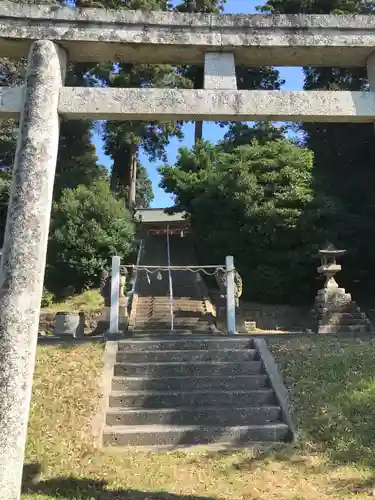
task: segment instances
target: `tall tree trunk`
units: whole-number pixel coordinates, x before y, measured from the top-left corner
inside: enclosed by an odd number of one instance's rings
[[[203,89],[204,87],[204,67],[199,67],[197,70],[197,76],[196,76],[194,88],[197,89]],[[196,145],[198,141],[202,140],[203,136],[203,122],[195,122],[195,145]]]
[[[128,206],[131,211],[134,207],[135,209],[136,195],[136,191],[137,169],[137,146],[132,144],[129,154],[129,179],[128,186],[129,184],[128,197]]]
[[[195,122],[195,145],[196,145],[198,141],[202,140],[203,136],[203,122]]]
[[[118,175],[115,166],[113,166],[110,179],[110,188],[112,193],[116,193],[118,188]]]

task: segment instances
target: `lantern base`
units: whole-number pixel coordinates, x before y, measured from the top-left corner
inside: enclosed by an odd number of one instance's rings
[[[372,324],[366,316],[352,299],[351,294],[347,293],[344,288],[329,287],[318,291],[314,305],[313,314],[316,326],[316,330],[318,334],[336,333],[364,333],[374,331]]]

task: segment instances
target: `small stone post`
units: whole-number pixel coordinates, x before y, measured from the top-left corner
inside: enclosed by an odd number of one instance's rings
[[[226,284],[227,288],[226,292],[227,312],[227,330],[229,336],[235,335],[236,331],[235,305],[235,275],[234,260],[233,256],[226,256]]]
[[[120,277],[120,257],[116,256],[112,256],[111,289],[110,316],[110,327],[109,331],[111,334],[115,334],[119,332],[119,299]]]
[[[60,89],[63,84],[66,65],[66,55],[56,44],[48,40],[42,40],[32,43],[29,54],[23,108],[20,119],[19,134],[14,164],[3,251],[0,281],[0,485],[1,497],[8,500],[19,500],[33,375],[34,369],[40,307],[42,294],[55,170],[58,148],[59,130],[58,102]]]

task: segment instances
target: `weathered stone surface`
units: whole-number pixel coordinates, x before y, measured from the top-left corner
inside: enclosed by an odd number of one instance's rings
[[[287,15],[274,16],[266,15],[220,15],[188,14],[118,10],[92,9],[76,10],[54,6],[1,2],[0,17],[1,34],[0,49],[2,56],[25,57],[31,39],[49,39],[57,41],[68,50],[71,60],[88,61],[117,60],[150,63],[203,63],[205,52],[217,49],[227,49],[235,53],[237,63],[253,66],[275,65],[296,66],[323,66],[364,67],[367,59],[375,47],[374,31],[375,21],[371,16]],[[153,44],[152,51],[147,44]]]
[[[136,363],[116,364],[114,368],[114,376],[137,376],[160,377],[191,376],[214,376],[248,375],[259,372],[261,368],[261,363],[257,361],[250,361],[245,363],[225,362],[182,363],[147,363],[149,364]]]
[[[219,338],[215,337],[211,338],[205,338],[193,337],[173,339],[156,339],[152,337],[146,339],[138,340],[134,339],[121,341],[118,346],[118,351],[129,352],[160,351],[179,350],[204,350],[243,349],[252,349],[252,340],[247,337],[238,337],[233,339],[225,338]]]
[[[375,52],[373,52],[369,57],[366,62],[367,68],[367,73],[369,86],[371,91],[375,91]]]
[[[187,446],[217,443],[219,448],[236,446],[242,448],[247,445],[262,442],[273,442],[282,441],[286,439],[288,435],[288,428],[286,424],[282,423],[270,423],[272,424],[260,425],[234,426],[232,427],[214,426],[210,427],[201,425],[193,426],[119,426],[114,427],[106,426],[103,431],[103,443],[108,446],[150,446],[150,444],[157,446],[170,446],[173,451],[179,446],[183,448]]]
[[[294,439],[295,431],[295,426],[290,411],[290,406],[291,408],[288,392],[284,384],[274,358],[268,348],[268,346],[265,340],[261,338],[256,338],[254,341],[254,346],[258,351],[264,370],[268,376],[270,385],[274,392],[277,403],[280,407],[283,421],[288,425],[288,432],[290,441]]]
[[[245,376],[221,377],[210,376],[204,377],[177,377],[161,378],[121,377],[114,377],[112,380],[112,391],[177,391],[186,391],[205,390],[209,387],[211,391],[215,391],[229,390],[233,391],[252,388],[253,389],[263,388],[268,386],[268,377],[263,374]]]
[[[229,53],[205,53],[204,76],[204,89],[221,90],[237,90],[237,85],[234,55]]]
[[[270,369],[270,352],[267,360],[263,350],[254,344],[253,339],[238,337],[234,338],[192,337],[182,339],[158,340],[157,339],[120,341],[113,370],[112,390],[108,398],[103,436],[103,445],[150,446],[152,450],[159,445],[175,445],[184,447],[196,444],[218,443],[220,448],[227,445],[244,447],[256,441],[276,441],[294,438],[286,423],[279,401],[280,386],[275,379],[274,370]],[[152,358],[160,359],[160,363],[152,362]],[[185,362],[192,355],[194,361]],[[258,359],[262,362],[253,362],[254,356]],[[217,360],[213,364],[209,358]],[[270,381],[277,390],[271,388]],[[228,363],[227,359],[237,360]],[[142,359],[140,363],[134,361]]]
[[[132,362],[130,363],[139,362],[173,362],[218,361],[227,361],[243,362],[253,360],[256,356],[256,351],[253,349],[224,349],[220,350],[210,349],[209,351],[205,349],[201,350],[194,350],[159,351],[128,352],[126,351],[118,351],[117,356],[117,362]]]
[[[146,409],[206,407],[214,406],[219,407],[242,407],[259,405],[278,406],[272,389],[254,389],[238,391],[233,390],[223,391],[215,391],[211,390],[193,391],[185,391],[173,392],[168,390],[153,392],[146,391],[134,392],[112,392],[109,398],[109,406],[115,408],[121,408]]]
[[[46,40],[33,43],[30,53],[26,81],[25,104],[20,123],[20,134],[17,145],[3,251],[0,294],[0,457],[0,489],[2,498],[9,500],[19,500],[23,459],[33,374],[47,245],[55,168],[58,146],[59,129],[58,104],[59,89],[62,84],[66,61],[64,53],[52,42]]]
[[[0,114],[2,119],[7,118],[17,118],[21,111],[23,103],[24,93],[24,87],[2,87],[0,90]]]
[[[371,123],[375,121],[375,95],[369,92],[303,91],[262,91],[206,90],[144,89],[94,88],[66,88],[60,92],[59,112],[64,118],[100,120],[174,120],[178,119],[189,120],[233,120],[242,121],[265,120],[283,121]]]
[[[352,299],[351,294],[346,292],[344,288],[339,287],[335,279],[336,274],[341,270],[341,265],[337,264],[336,259],[345,253],[345,250],[338,250],[333,245],[329,245],[324,249],[319,251],[321,262],[321,266],[317,269],[319,274],[322,274],[326,280],[323,288],[317,292],[313,310],[312,311],[316,326],[317,333],[321,334],[334,333],[363,333],[373,331],[373,327],[366,316]]]
[[[276,120],[314,122],[339,122],[370,123],[375,122],[375,98],[373,93],[368,92],[304,91],[286,91],[282,92],[272,91],[198,90],[147,89],[117,89],[71,88],[67,87],[61,89],[59,101],[59,114],[68,119],[121,120],[149,120],[153,119],[170,120],[180,118],[188,120],[195,118],[205,120]],[[0,92],[0,116],[5,118],[19,115],[22,105],[24,88],[2,88]]]
[[[85,316],[83,312],[79,313],[69,312],[58,312],[55,317],[55,322],[54,331],[55,335],[69,335],[74,337],[79,338],[84,336],[85,320]]]
[[[237,407],[235,406],[222,408],[212,405],[205,408],[174,408],[172,407],[160,409],[132,409],[110,408],[107,413],[106,420],[106,425],[166,425],[170,424],[179,425],[250,425],[248,424],[258,425],[270,422],[277,422],[280,418],[280,408],[273,406],[254,406],[264,402],[258,397],[259,401],[255,400],[250,406],[244,407]]]

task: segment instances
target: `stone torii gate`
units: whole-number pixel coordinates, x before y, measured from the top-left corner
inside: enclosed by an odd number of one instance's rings
[[[59,118],[101,120],[258,120],[328,122],[375,122],[375,18],[371,16],[329,16],[214,15],[132,11],[80,10],[41,5],[28,5],[0,2],[0,53],[2,57],[19,58],[28,57],[25,87],[0,89],[0,117],[20,118],[20,125],[2,258],[0,316],[0,488],[3,499],[18,500],[19,496],[41,300],[59,133]],[[85,88],[63,87],[67,61],[123,61],[138,63],[184,63],[205,65],[204,90],[151,89]],[[312,91],[281,92],[277,91],[237,91],[235,66],[242,64],[253,67],[266,65],[287,66],[315,66],[368,67],[369,92]]]

